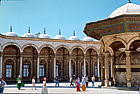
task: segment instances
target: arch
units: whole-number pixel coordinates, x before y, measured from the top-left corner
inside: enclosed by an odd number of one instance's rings
[[[22,46],[22,53],[23,51],[26,47],[31,46],[35,48],[38,54],[39,50],[38,47],[34,44],[28,43],[30,44],[24,44],[26,45]]]
[[[112,48],[113,52],[119,51],[120,48],[126,48],[126,44],[125,46],[121,41],[113,41],[115,42],[111,42],[113,43],[109,45],[111,46],[106,46],[105,51],[105,52],[109,51],[109,47]]]
[[[105,49],[106,51],[108,47],[113,43],[118,41],[122,43],[125,47],[126,48],[127,47],[126,44],[125,40],[124,40],[121,38],[116,37],[118,38],[113,38],[108,40],[107,42],[106,40],[107,44],[106,42],[107,46],[106,44]]]
[[[45,44],[40,47],[39,48],[38,54],[39,52],[40,54],[40,52],[44,47],[48,47],[52,49],[55,54],[56,52],[56,51],[54,47],[51,45]]]
[[[6,47],[10,45],[13,45],[17,47],[20,51],[21,53],[23,51],[20,45],[14,42],[7,42],[9,43],[4,43],[6,44],[2,45],[2,50],[1,48],[2,52],[5,48]]]
[[[75,48],[80,48],[78,49],[82,50],[82,51],[84,55],[84,48],[78,45],[74,46],[71,48],[71,54],[72,52]]]
[[[95,50],[99,56],[100,51],[99,53],[99,51],[96,47],[92,46],[87,47],[85,50],[85,52],[86,54],[88,50],[91,49]]]
[[[114,52],[112,48],[110,47],[108,47],[107,50],[111,55],[112,57],[114,54]]]
[[[9,57],[9,58],[4,59],[3,64],[4,62],[4,65],[7,60],[12,60],[15,64],[16,60],[15,62],[14,58]]]
[[[47,62],[48,61],[44,58],[40,58],[39,63],[40,65],[41,61],[45,61],[46,64]]]
[[[126,49],[128,50],[130,47],[130,46],[134,41],[139,40],[140,40],[140,37],[138,36],[131,38],[128,42]]]
[[[31,65],[32,63],[32,62],[31,58],[23,58],[23,63],[24,65],[25,61],[29,61]]]
[[[70,48],[68,46],[64,45],[61,45],[56,47],[56,53],[58,49],[62,47],[67,49],[70,54]]]

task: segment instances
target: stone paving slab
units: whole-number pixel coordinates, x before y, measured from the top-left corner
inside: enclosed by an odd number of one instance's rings
[[[103,88],[105,87],[99,88],[97,87],[99,83],[96,83],[94,88],[91,87],[91,83],[89,84],[89,88],[87,88],[86,92],[80,91],[82,92],[76,92],[76,88],[74,87],[70,87],[70,85],[69,87],[70,83],[60,83],[60,87],[54,87],[55,83],[47,83],[48,94],[140,94],[140,92],[139,91],[125,90],[126,89],[122,90],[118,90],[117,88]],[[37,90],[32,90],[32,85],[30,84],[25,84],[25,87],[22,87],[21,90],[19,90],[17,89],[15,84],[13,85],[7,85],[6,84],[4,93],[7,94],[11,93],[16,94],[26,94],[24,93],[29,94],[41,94],[42,88],[42,84],[40,83],[41,84],[36,84],[37,88]]]

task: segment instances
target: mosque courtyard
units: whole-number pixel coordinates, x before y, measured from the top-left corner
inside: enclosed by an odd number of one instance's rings
[[[103,87],[99,88],[98,85],[100,85],[100,82],[96,82],[95,85],[95,87],[93,88],[91,87],[91,83],[90,81],[89,86],[86,91],[87,92],[80,91],[82,92],[76,92],[76,88],[74,87],[70,87],[70,85],[69,87],[70,83],[60,83],[60,87],[55,87],[55,83],[47,83],[48,93],[49,94],[140,94],[140,92],[137,90],[129,90],[126,88],[120,87],[122,88],[110,87],[107,88]],[[32,84],[25,84],[25,87],[22,87],[21,90],[19,90],[16,88],[16,84],[10,85],[6,85],[5,88],[4,92],[5,94],[9,93],[18,94],[40,94],[42,89],[42,83],[38,83],[40,84],[36,84],[37,90],[32,89]]]

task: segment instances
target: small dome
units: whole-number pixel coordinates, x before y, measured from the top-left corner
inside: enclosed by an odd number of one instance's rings
[[[80,40],[78,36],[72,36],[68,39],[71,40]]]
[[[26,37],[35,38],[35,35],[31,33],[30,32],[30,28],[29,26],[28,32],[23,35],[22,37]]]
[[[14,32],[8,32],[3,35],[10,36],[19,36]]]
[[[22,36],[25,37],[29,37],[34,38],[36,36],[34,34],[30,33],[26,33]]]
[[[112,12],[112,13],[109,17],[111,18],[122,15],[127,14],[140,14],[140,5],[134,4],[130,2],[124,5]]]
[[[49,39],[50,37],[46,34],[41,34],[40,33],[39,38],[45,38]]]
[[[93,41],[93,38],[89,37],[86,37],[81,40],[85,41]]]
[[[86,37],[81,40],[83,41],[100,41],[93,38],[89,37]]]
[[[54,37],[54,39],[58,39],[65,40],[65,37],[62,35],[58,35]]]

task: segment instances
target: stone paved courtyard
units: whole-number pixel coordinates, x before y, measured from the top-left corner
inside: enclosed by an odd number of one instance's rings
[[[76,88],[74,87],[70,87],[69,84],[71,83],[60,83],[60,87],[54,87],[55,83],[47,83],[48,93],[51,94],[59,94],[57,93],[62,94],[140,94],[139,91],[128,90],[125,88],[121,88],[121,90],[116,89],[118,88],[113,87],[107,88],[103,87],[99,88],[97,86],[101,83],[96,82],[98,83],[95,83],[95,87],[93,88],[91,87],[91,83],[89,83],[89,89],[88,87],[86,92],[76,92]],[[31,84],[25,84],[25,87],[22,87],[21,90],[19,90],[17,89],[15,84],[13,85],[7,85],[6,84],[4,93],[12,93],[16,94],[23,93],[30,94],[28,93],[32,94],[31,93],[37,94],[41,93],[42,88],[42,84],[40,83],[35,85],[37,85],[37,90],[32,90]]]

